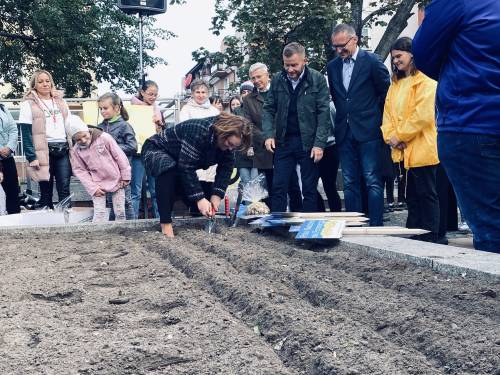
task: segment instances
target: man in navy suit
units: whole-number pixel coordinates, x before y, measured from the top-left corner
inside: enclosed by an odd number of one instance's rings
[[[330,92],[337,111],[335,122],[335,138],[338,145],[344,183],[344,195],[346,211],[362,212],[361,186],[362,180],[365,185],[368,196],[368,213],[371,226],[382,226],[384,200],[381,173],[381,154],[383,143],[381,131],[382,117],[385,97],[390,84],[390,78],[388,70],[377,55],[364,51],[358,47],[358,38],[353,27],[346,24],[340,24],[334,28],[332,35],[332,44],[339,56],[328,63],[327,69]]]

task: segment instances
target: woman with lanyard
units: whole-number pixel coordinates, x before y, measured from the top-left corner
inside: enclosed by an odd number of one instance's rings
[[[29,88],[20,107],[19,122],[21,126],[24,152],[29,164],[28,173],[30,178],[39,183],[40,193],[40,201],[36,206],[53,208],[52,196],[54,179],[55,179],[59,202],[70,196],[70,180],[72,173],[69,157],[69,149],[71,142],[67,121],[69,110],[61,92],[56,90],[54,82],[50,73],[44,70],[38,70],[31,78]]]

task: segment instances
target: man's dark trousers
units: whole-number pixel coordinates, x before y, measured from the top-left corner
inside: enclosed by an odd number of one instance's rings
[[[479,250],[500,253],[500,136],[464,134],[449,132],[438,132],[438,148],[439,156],[457,196],[458,203],[474,235],[474,247]]]
[[[275,150],[272,198],[272,212],[285,212],[287,207],[287,197],[291,175],[295,172],[297,164],[300,164],[303,201],[303,212],[317,212],[317,187],[319,175],[318,167],[310,156],[310,152],[304,151],[300,135],[296,136],[286,137],[284,143],[277,145]]]
[[[344,191],[345,209],[349,212],[362,212],[361,184],[363,175],[364,181],[368,195],[368,214],[371,226],[383,226],[383,211],[384,201],[382,180],[381,173],[381,155],[383,143],[382,139],[364,142],[358,142],[353,136],[348,126],[344,139],[338,144],[344,184]]]

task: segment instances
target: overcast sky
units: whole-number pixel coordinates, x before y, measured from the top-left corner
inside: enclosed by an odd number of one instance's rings
[[[152,79],[158,83],[161,97],[171,97],[181,91],[181,79],[195,64],[191,56],[191,52],[203,46],[211,51],[218,51],[220,47],[223,36],[215,36],[209,29],[211,26],[211,19],[214,14],[214,0],[187,0],[187,4],[176,6],[167,7],[167,12],[156,17],[158,26],[169,30],[175,33],[179,37],[164,41],[158,42],[158,46],[154,54],[165,58],[168,62],[168,66],[158,66],[153,69],[147,69],[145,73],[148,73],[147,79]],[[103,86],[102,90],[107,90]]]

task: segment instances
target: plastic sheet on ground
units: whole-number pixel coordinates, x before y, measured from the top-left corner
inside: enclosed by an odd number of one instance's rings
[[[74,224],[92,221],[93,213],[93,208],[70,208],[72,209],[61,211],[43,210],[23,212],[19,214],[0,216],[0,227],[34,226],[59,225]]]

